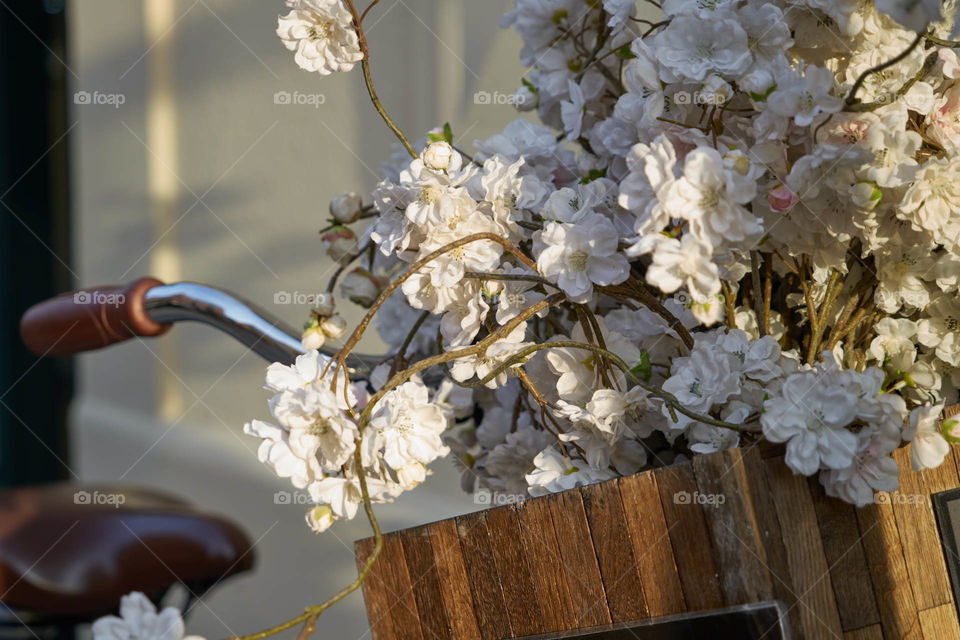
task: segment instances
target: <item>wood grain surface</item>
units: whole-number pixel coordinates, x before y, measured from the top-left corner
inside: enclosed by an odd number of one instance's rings
[[[909,447],[896,452],[902,470],[900,491],[879,496],[877,503],[860,509],[826,496],[817,481],[793,475],[773,448],[700,455],[692,461],[385,535],[383,550],[362,588],[374,640],[504,640],[775,599],[784,603],[795,640],[960,639],[957,611],[929,496],[960,486],[960,459],[954,451],[945,467],[921,473],[910,471]],[[358,568],[374,550],[372,538],[356,542]]]

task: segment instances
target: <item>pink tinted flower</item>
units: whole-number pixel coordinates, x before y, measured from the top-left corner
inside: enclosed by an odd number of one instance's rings
[[[947,48],[941,48],[938,52],[938,56],[943,62],[943,66],[942,71],[944,76],[951,79],[956,79],[960,78],[960,63],[955,52],[951,49]]]
[[[769,191],[767,197],[768,203],[772,211],[779,213],[787,213],[798,203],[799,197],[784,185],[780,185]]]

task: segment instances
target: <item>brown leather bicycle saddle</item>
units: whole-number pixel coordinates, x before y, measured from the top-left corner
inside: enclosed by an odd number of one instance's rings
[[[11,609],[40,615],[89,617],[116,610],[121,596],[133,590],[159,594],[175,583],[208,586],[222,578],[251,569],[254,560],[250,541],[238,527],[223,518],[206,514],[173,497],[153,490],[112,487],[77,487],[66,483],[22,488],[0,492],[0,603]]]

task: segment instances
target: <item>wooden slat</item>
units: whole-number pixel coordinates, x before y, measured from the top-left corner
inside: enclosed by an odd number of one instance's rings
[[[796,638],[814,639],[821,637],[840,636],[842,629],[833,587],[807,479],[793,474],[786,466],[782,458],[773,458],[765,462],[771,497],[781,524],[781,531],[793,589],[800,600],[791,612],[798,613],[800,628]]]
[[[576,628],[586,628],[608,624],[611,620],[600,572],[580,492],[568,491],[536,499],[549,508],[559,546],[565,581],[570,594],[572,610]]]
[[[900,639],[920,640],[921,636],[916,605],[903,552],[896,520],[892,506],[878,494],[878,504],[865,506],[857,511],[863,545],[885,637]]]
[[[612,622],[625,621],[648,617],[648,613],[633,552],[632,543],[628,534],[622,501],[613,483],[600,483],[580,488],[602,579]]]
[[[843,630],[853,630],[876,625],[881,621],[862,544],[860,530],[857,521],[856,507],[840,500],[827,497],[817,479],[810,479],[808,484],[812,493],[822,544],[830,571],[830,576]]]
[[[875,624],[870,626],[843,633],[843,640],[884,640],[881,624]]]
[[[415,598],[406,563],[401,539],[398,534],[384,535],[382,552],[377,561],[382,561],[383,570],[380,574],[387,593],[388,607],[394,637],[398,640],[423,640]]]
[[[618,482],[628,530],[633,546],[634,556],[640,576],[648,612],[651,617],[680,613],[687,610],[670,540],[670,534],[665,520],[655,479],[651,471],[622,478]]]
[[[474,607],[478,626],[482,640],[497,640],[514,637],[508,616],[504,614],[505,606],[499,575],[496,568],[489,535],[483,512],[458,516],[455,520]]]
[[[577,624],[563,567],[560,547],[555,532],[549,505],[543,499],[532,499],[517,505],[517,514],[520,526],[520,538],[518,542],[522,545],[535,596],[543,616],[543,631],[548,632],[575,629]]]
[[[444,606],[439,577],[434,558],[434,553],[430,534],[426,527],[417,527],[399,532],[422,631],[425,638],[432,640],[452,639],[451,627]]]
[[[930,490],[947,483],[941,475],[947,465],[942,465],[941,471],[929,470],[922,472],[912,472],[910,447],[904,447],[894,452],[893,456],[900,467],[900,489],[891,496],[895,516],[907,569],[917,606],[921,610],[952,602],[952,594],[949,577],[943,556],[941,542],[929,496]],[[956,468],[952,486],[956,486]]]
[[[496,542],[492,546],[492,552],[501,581],[505,608],[515,635],[520,636],[537,634],[546,631],[544,627],[544,618],[534,591],[534,586],[520,540],[520,530],[515,506],[511,505],[492,509],[485,512],[485,517],[491,540]]]
[[[474,611],[467,574],[456,525],[453,520],[449,519],[426,525],[430,532],[435,563],[445,610],[454,637],[458,640],[480,640],[481,636]]]
[[[797,604],[797,599],[801,591],[794,586],[792,581],[786,546],[779,518],[766,472],[767,463],[763,460],[757,447],[739,451],[750,491],[750,496],[756,518],[757,531],[765,553],[764,562],[772,583],[775,597],[786,605],[792,629],[796,635],[803,636],[800,614],[804,604]],[[788,519],[783,526],[791,529],[795,524]],[[821,626],[817,631],[818,636],[824,630]],[[813,517],[812,511],[810,515],[811,521]]]
[[[723,599],[718,580],[718,574],[710,541],[710,536],[703,511],[700,504],[678,501],[678,496],[692,496],[697,490],[696,480],[689,462],[666,467],[657,468],[654,472],[665,520],[688,611],[708,610],[723,606]]]
[[[957,610],[953,604],[946,604],[919,612],[919,617],[924,640],[939,640],[960,638],[960,627],[958,623]]]
[[[382,576],[384,572],[382,552],[373,565],[369,574],[362,584],[362,591],[373,640],[392,640],[394,636],[389,608],[390,604],[387,588]],[[375,543],[372,537],[355,542],[355,547],[358,571],[364,567],[368,558],[373,554]]]
[[[703,508],[711,534],[712,544],[720,578],[720,584],[726,604],[740,604],[771,599],[775,596],[773,586],[766,564],[766,553],[760,535],[740,450],[735,449],[707,456],[695,456],[692,461],[699,492],[705,503]]]

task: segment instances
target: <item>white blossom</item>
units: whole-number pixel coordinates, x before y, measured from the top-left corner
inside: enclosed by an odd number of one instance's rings
[[[94,640],[205,640],[200,636],[192,635],[184,636],[184,623],[179,610],[173,607],[167,607],[158,613],[153,603],[142,592],[133,592],[122,597],[120,605],[120,617],[110,615],[99,618],[92,624],[92,633]]]
[[[798,474],[811,475],[822,466],[829,469],[840,469],[849,465],[856,450],[856,436],[847,428],[856,416],[855,404],[847,390],[832,384],[825,376],[809,372],[801,372],[789,376],[783,383],[780,393],[766,402],[761,420],[764,435],[773,442],[787,442],[785,463]]]
[[[605,286],[622,282],[629,274],[629,264],[626,258],[618,252],[618,235],[611,222],[600,214],[590,214],[574,224],[550,222],[539,236],[539,241],[543,247],[537,258],[538,271],[548,280],[557,284],[567,295],[570,300],[576,302],[587,302],[592,294],[594,285]]]
[[[909,427],[904,433],[904,439],[911,442],[911,448],[912,466],[915,471],[938,467],[949,453],[949,444],[940,432],[939,423],[943,405],[938,404],[929,406],[918,407],[911,412],[910,417]]]
[[[352,25],[352,16],[342,0],[287,0],[287,6],[292,11],[278,18],[277,34],[288,50],[296,52],[295,61],[302,69],[327,75],[337,71],[350,71],[356,63],[363,59],[357,34]]]
[[[384,451],[383,459],[393,470],[400,470],[412,463],[428,464],[448,452],[440,437],[449,424],[449,416],[441,407],[430,402],[427,387],[415,379],[404,383],[386,394],[370,419],[370,426],[375,432],[378,445],[382,444]]]
[[[767,100],[767,105],[779,115],[792,118],[798,126],[810,126],[820,114],[828,114],[840,111],[842,104],[840,98],[833,94],[834,84],[834,74],[827,69],[811,66],[790,76],[778,78],[777,86]]]
[[[585,461],[575,461],[567,458],[553,449],[545,449],[533,459],[534,470],[526,475],[530,494],[536,496],[562,491],[585,485],[603,481],[614,477],[613,472],[608,469],[598,469],[590,467]]]
[[[752,62],[747,35],[741,26],[732,18],[718,18],[702,19],[698,16],[680,15],[670,21],[670,25],[655,36],[652,44],[659,62],[678,76],[701,82],[710,71],[734,77],[744,74]]]

